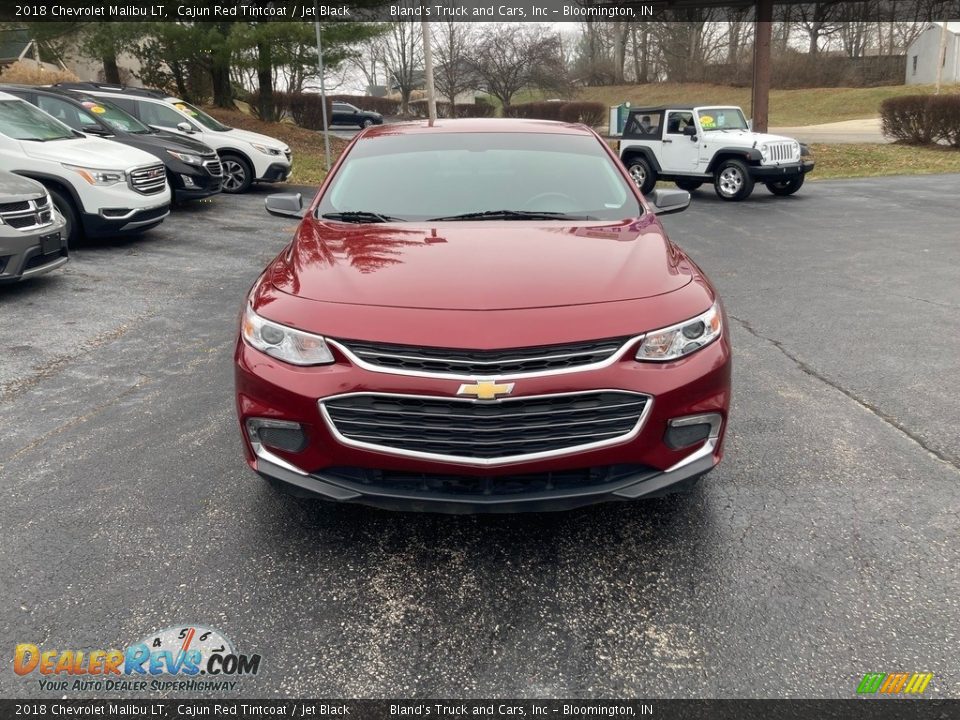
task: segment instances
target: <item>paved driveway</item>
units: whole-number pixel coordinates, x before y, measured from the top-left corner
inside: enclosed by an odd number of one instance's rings
[[[246,696],[769,696],[850,697],[863,672],[933,671],[929,695],[960,696],[960,546],[960,444],[955,421],[960,399],[960,206],[955,202],[960,176],[810,183],[794,198],[776,199],[761,190],[746,204],[723,204],[710,192],[698,192],[691,210],[663,222],[711,276],[726,299],[735,349],[735,390],[726,460],[694,495],[542,516],[466,517],[397,514],[297,501],[275,495],[242,462],[232,406],[230,346],[246,289],[290,235],[291,223],[263,214],[263,194],[221,198],[174,213],[161,228],[137,239],[84,246],[63,272],[0,292],[0,531],[0,645],[6,653],[0,696],[51,695],[10,672],[12,647],[25,641],[63,649],[119,648],[159,628],[192,621],[220,628],[244,651],[263,655],[263,671],[235,691]]]

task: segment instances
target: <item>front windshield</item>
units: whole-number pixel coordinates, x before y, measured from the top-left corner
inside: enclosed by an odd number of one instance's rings
[[[118,107],[102,99],[86,99],[81,100],[82,106],[112,129],[135,134],[147,134],[153,131],[134,117]]]
[[[747,130],[748,126],[743,114],[739,108],[701,108],[697,111],[700,124],[704,131],[737,130]]]
[[[174,107],[186,114],[192,119],[212,131],[223,132],[231,130],[232,128],[221,123],[198,108],[188,103],[178,100],[173,103]]]
[[[76,138],[77,136],[71,128],[30,104],[21,100],[5,100],[0,102],[0,133],[14,139],[33,141],[47,141]]]
[[[576,134],[495,133],[421,133],[383,136],[362,140],[351,150],[322,199],[318,214],[373,213],[400,220],[422,220],[468,214],[510,211],[610,220],[638,217],[643,212],[632,190],[595,137]]]

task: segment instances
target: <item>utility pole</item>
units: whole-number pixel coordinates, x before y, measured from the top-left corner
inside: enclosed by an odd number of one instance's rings
[[[943,68],[945,64],[946,55],[947,33],[947,22],[942,22],[941,27],[939,49],[937,60],[936,81],[936,88],[935,93],[940,94],[943,72]]]
[[[331,165],[331,159],[329,141],[329,129],[327,113],[327,105],[325,88],[324,69],[322,53],[321,29],[317,4],[317,0],[314,0],[316,41],[318,60],[318,67],[322,106],[321,110],[322,116],[325,153],[325,170],[329,172]]]
[[[436,101],[433,70],[432,45],[432,36],[428,20],[421,20],[425,70],[425,80],[427,92],[429,120],[429,126],[433,126],[437,118]],[[425,4],[425,0],[421,0],[421,9]]]

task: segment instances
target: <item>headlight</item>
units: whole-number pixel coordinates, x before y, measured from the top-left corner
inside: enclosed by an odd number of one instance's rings
[[[282,153],[280,150],[262,145],[251,143],[252,147],[264,154],[278,156]]]
[[[89,184],[105,186],[113,185],[125,181],[126,176],[124,170],[105,170],[94,168],[90,168],[66,164],[62,164],[64,167],[77,173],[86,180]]]
[[[303,366],[329,364],[335,361],[323,337],[290,328],[268,320],[256,314],[248,304],[242,322],[242,336],[247,343],[264,353],[288,363]]]
[[[671,361],[688,355],[705,346],[720,336],[722,328],[721,313],[716,302],[709,310],[696,317],[682,323],[647,333],[636,355],[637,361]]]
[[[766,142],[759,147],[762,159],[765,161],[768,159],[769,150],[769,146]]]
[[[192,154],[173,151],[168,149],[167,151],[169,154],[187,164],[194,165],[202,165],[202,160],[199,156]]]

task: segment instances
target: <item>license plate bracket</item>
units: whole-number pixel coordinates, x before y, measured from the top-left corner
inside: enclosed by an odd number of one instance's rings
[[[59,253],[62,248],[61,236],[59,232],[55,232],[47,235],[41,236],[40,239],[41,252],[45,255]]]

